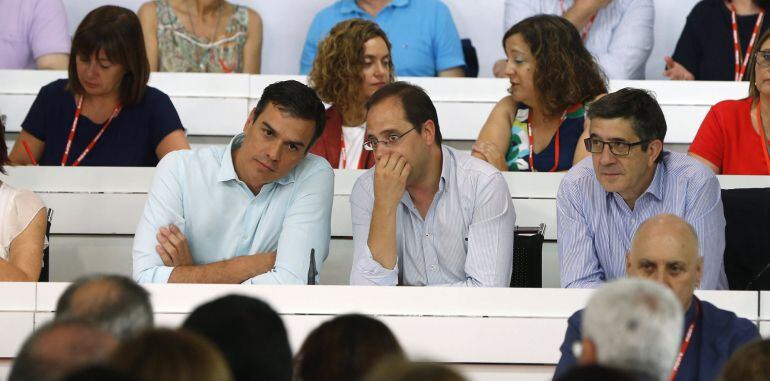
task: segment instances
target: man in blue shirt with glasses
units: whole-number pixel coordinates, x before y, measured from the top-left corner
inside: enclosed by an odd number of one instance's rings
[[[719,183],[712,171],[696,160],[683,154],[663,151],[663,142],[666,131],[666,122],[662,111],[656,100],[644,90],[626,88],[605,96],[589,105],[587,113],[590,136],[584,141],[591,156],[572,168],[563,179],[557,194],[557,233],[562,287],[579,288],[594,288],[607,281],[626,276],[626,256],[634,233],[644,221],[657,214],[666,213],[677,215],[692,225],[697,234],[703,263],[702,289],[727,289],[727,280],[724,270],[725,224]]]
[[[357,179],[350,196],[353,229],[354,257],[350,280],[353,285],[440,285],[486,287],[508,287],[511,279],[513,251],[513,234],[516,216],[506,181],[498,171],[488,163],[442,144],[441,135],[435,108],[427,94],[420,87],[397,81],[381,88],[367,102],[367,123],[364,147],[374,152],[376,165]]]

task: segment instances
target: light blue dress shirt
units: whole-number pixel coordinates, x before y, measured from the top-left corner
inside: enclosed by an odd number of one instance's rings
[[[653,0],[614,0],[598,12],[594,23],[590,29],[585,43],[588,51],[595,57],[609,79],[644,79],[646,64],[654,45],[654,22],[655,12]],[[526,18],[540,14],[550,14],[562,16],[560,0],[506,0],[505,30]],[[565,0],[564,9],[568,9],[574,4],[574,0]]]
[[[265,184],[257,195],[253,194],[246,184],[239,180],[233,165],[231,150],[242,142],[243,133],[233,138],[228,146],[176,151],[168,154],[159,163],[134,240],[133,253],[133,278],[140,283],[166,283],[174,267],[165,267],[155,249],[157,244],[156,235],[160,228],[173,223],[187,236],[194,264],[208,264],[250,254],[277,251],[275,266],[273,270],[245,281],[244,284],[307,284],[311,248],[315,250],[318,267],[327,258],[330,236],[330,223],[334,182],[333,171],[325,159],[309,154],[284,177],[272,183]]]
[[[499,171],[487,163],[446,146],[442,146],[442,170],[438,190],[424,220],[414,205],[408,192],[404,192],[396,211],[398,263],[394,269],[386,269],[373,259],[367,244],[374,198],[373,178],[375,169],[371,169],[357,179],[350,196],[353,227],[354,257],[350,281],[353,285],[395,285],[399,283],[399,269],[403,268],[402,285],[434,285],[508,287],[511,279],[513,254],[513,235],[516,216],[507,184]]]
[[[465,65],[460,38],[448,7],[439,0],[394,0],[378,13],[374,18],[358,6],[355,0],[340,0],[320,11],[314,18],[308,32],[300,63],[300,72],[304,75],[309,73],[317,52],[318,45],[334,26],[340,22],[354,18],[360,18],[376,22],[387,35],[392,45],[392,60],[398,76],[436,76],[438,72]]]
[[[695,159],[683,154],[664,151],[663,160],[657,165],[653,180],[647,190],[637,199],[632,211],[619,194],[606,192],[596,178],[591,157],[585,159],[572,168],[562,180],[557,195],[557,211],[558,247],[562,288],[594,288],[607,281],[626,276],[626,257],[634,234],[641,223],[658,214],[667,213],[679,216],[692,225],[698,236],[700,254],[705,259],[700,289],[728,289],[727,279],[724,270],[725,226],[720,185],[713,172]]]

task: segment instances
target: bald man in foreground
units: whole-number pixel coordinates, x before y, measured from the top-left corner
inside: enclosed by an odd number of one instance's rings
[[[652,217],[639,226],[632,240],[630,251],[626,256],[627,276],[649,279],[662,284],[671,289],[680,301],[685,312],[683,332],[684,342],[690,335],[690,340],[683,349],[681,364],[672,374],[675,381],[707,381],[716,380],[728,358],[742,345],[759,337],[758,329],[751,321],[736,316],[733,312],[722,310],[708,302],[702,301],[692,294],[701,280],[704,259],[699,255],[698,238],[692,226],[679,217],[671,214],[661,214]],[[562,355],[556,369],[555,378],[564,373],[578,361],[572,351],[573,343],[581,341],[582,309],[569,318],[565,339],[560,348]]]

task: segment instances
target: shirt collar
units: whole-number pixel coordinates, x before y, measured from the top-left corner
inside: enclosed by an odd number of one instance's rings
[[[662,162],[656,163],[655,173],[654,173],[652,181],[645,192],[642,193],[637,200],[641,199],[647,192],[659,200],[662,200],[666,182],[667,170],[664,161],[660,161]],[[617,192],[607,192],[605,189],[605,193],[607,197],[613,196]],[[667,153],[664,150],[661,154],[664,158]],[[620,196],[618,193],[617,195],[619,198]]]
[[[365,14],[366,12],[357,4],[356,0],[342,0],[340,9],[342,14],[348,14],[352,13]],[[409,4],[410,0],[393,0],[384,8],[393,7],[403,7]]]
[[[236,172],[234,168],[233,157],[233,150],[239,148],[243,141],[244,135],[245,134],[241,133],[234,136],[222,154],[220,167],[217,179],[218,181],[223,182],[233,180],[239,180]]]
[[[650,194],[659,200],[663,200],[663,194],[665,187],[667,172],[665,165],[663,161],[657,163],[654,176],[652,182],[645,193],[649,193]],[[664,151],[660,154],[663,155]]]
[[[451,155],[445,145],[441,145],[442,153],[441,157],[442,163],[442,169],[439,184],[438,190],[435,195],[441,194],[447,187],[447,181],[452,177],[451,174],[454,170],[454,162],[451,157]],[[414,208],[414,206],[408,191],[405,191],[402,197],[401,202],[408,207]]]

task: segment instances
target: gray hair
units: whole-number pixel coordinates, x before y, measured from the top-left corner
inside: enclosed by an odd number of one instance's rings
[[[669,289],[651,281],[639,279],[622,279],[610,283],[594,293],[585,308],[582,324],[583,337],[593,342],[597,351],[597,360],[599,364],[618,368],[640,375],[651,377],[655,380],[666,380],[670,373],[681,342],[684,316],[680,303]]]
[[[68,287],[61,296],[57,304],[55,319],[75,317],[92,321],[99,325],[119,339],[124,340],[134,336],[144,330],[153,326],[153,313],[148,292],[132,280],[123,276],[110,274],[89,276],[79,278]]]

